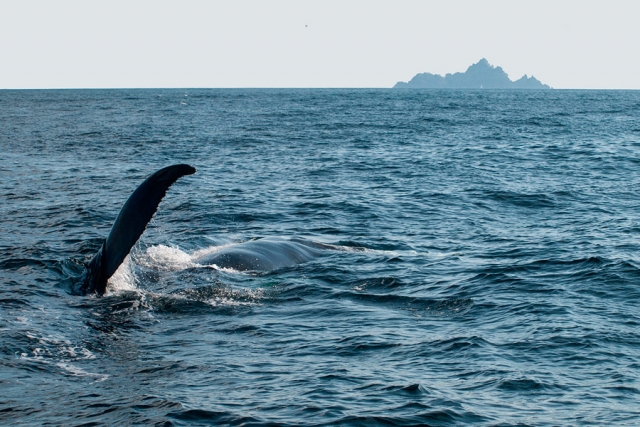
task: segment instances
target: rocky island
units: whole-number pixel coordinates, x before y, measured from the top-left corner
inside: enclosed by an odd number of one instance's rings
[[[494,67],[484,58],[477,63],[470,66],[464,73],[458,72],[453,74],[449,73],[444,76],[428,73],[421,73],[416,75],[408,82],[398,82],[393,88],[420,88],[443,89],[551,89],[551,87],[542,83],[533,76],[529,77],[526,75],[515,81],[510,80],[508,76],[501,67]]]

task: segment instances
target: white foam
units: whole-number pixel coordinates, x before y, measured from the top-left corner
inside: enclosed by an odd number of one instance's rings
[[[197,264],[192,261],[192,256],[176,247],[171,247],[163,245],[156,245],[148,248],[145,253],[136,260],[141,265],[150,268],[168,271],[178,271],[197,266]]]
[[[192,253],[185,252],[177,247],[162,245],[149,246],[145,251],[135,250],[125,258],[123,262],[108,281],[107,295],[112,295],[124,292],[134,292],[144,295],[154,293],[147,291],[143,291],[138,287],[139,281],[136,275],[136,267],[142,267],[150,270],[172,272],[181,271],[186,269],[200,267],[211,268],[221,272],[233,274],[248,274],[248,273],[225,267],[221,267],[215,264],[201,264],[196,261],[217,252],[221,249],[236,245],[238,243],[229,243],[229,244],[213,246],[197,250]],[[217,296],[204,302],[213,306],[230,305],[249,305],[253,303],[242,299],[238,300],[239,294],[231,293],[225,296]],[[250,300],[259,299],[260,294],[250,295]],[[174,293],[173,297],[178,297]]]
[[[227,288],[218,290],[215,295],[211,295],[207,297],[203,298],[199,295],[200,291],[196,289],[186,290],[175,294],[171,294],[172,298],[180,299],[190,301],[199,301],[214,307],[225,306],[249,306],[258,304],[264,297],[264,289],[251,289],[247,288],[240,290]]]
[[[198,265],[191,261],[191,256],[178,248],[161,245],[150,246],[144,253],[133,253],[133,260],[131,254],[126,257],[122,263],[108,281],[107,294],[112,294],[124,291],[138,291],[137,280],[134,268],[136,264],[150,269],[166,271],[178,271],[197,266]]]
[[[264,297],[263,293],[261,289],[255,290],[245,289],[241,291],[235,290],[230,290],[219,295],[214,296],[203,301],[207,304],[215,307],[222,306],[251,306],[257,304],[259,300]]]
[[[251,301],[240,301],[225,297],[215,297],[217,298],[212,298],[205,301],[204,302],[209,305],[214,307],[223,306],[246,306],[255,305],[255,303]]]
[[[82,369],[72,365],[69,361],[88,360],[95,359],[95,355],[89,350],[80,346],[73,346],[70,341],[63,337],[55,336],[37,336],[37,334],[27,331],[24,335],[30,339],[36,340],[40,346],[34,348],[29,352],[21,352],[18,359],[30,362],[50,366],[54,365],[59,367],[75,376],[84,376],[96,378],[96,381],[103,381],[108,378],[108,375],[96,374],[87,372]]]
[[[89,377],[96,378],[96,382],[100,382],[106,380],[110,375],[103,374],[91,373],[86,371],[81,368],[75,366],[68,363],[63,362],[59,362],[55,364],[72,375],[72,376],[85,377]]]
[[[241,271],[228,267],[221,267],[215,264],[204,264],[199,266],[204,267],[206,267],[214,269],[221,272],[237,274],[248,274],[245,272]]]
[[[115,272],[109,279],[106,294],[108,295],[125,291],[135,291],[137,290],[135,273],[134,270],[130,255],[127,256]]]

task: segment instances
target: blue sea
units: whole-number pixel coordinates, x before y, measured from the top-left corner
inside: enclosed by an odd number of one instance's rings
[[[640,426],[640,91],[360,90],[58,90],[0,91],[0,425],[47,426],[153,425],[158,426],[579,426]],[[169,191],[139,242],[114,276],[104,297],[74,295],[72,289],[107,235],[125,200],[146,177],[162,167],[183,162],[198,168],[196,174],[181,178]],[[255,238],[302,238],[335,247],[310,262],[274,271],[247,272],[196,263],[198,256]]]

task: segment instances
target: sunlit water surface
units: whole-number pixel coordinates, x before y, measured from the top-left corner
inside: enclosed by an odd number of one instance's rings
[[[0,424],[41,425],[397,425],[464,426],[639,425],[640,414],[640,92],[571,91],[237,90],[67,90],[63,91],[0,91]],[[105,237],[126,198],[151,172],[174,163],[191,163],[199,172],[174,184],[139,243],[112,280],[104,298],[75,296],[69,291]],[[303,265],[266,273],[243,273],[197,264],[198,255],[259,237],[300,237],[341,247]]]

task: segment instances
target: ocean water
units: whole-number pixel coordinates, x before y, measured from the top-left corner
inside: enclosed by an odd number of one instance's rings
[[[0,425],[105,425],[364,426],[383,425],[470,426],[640,425],[640,91],[240,90],[63,90],[59,91],[0,91]],[[198,173],[180,179],[170,190],[138,244],[110,282],[105,297],[73,295],[71,290],[90,258],[96,253],[128,195],[151,173],[173,163],[191,163]],[[263,237],[300,237],[337,246],[311,262],[272,272],[246,273],[197,264],[197,256],[233,244]]]

